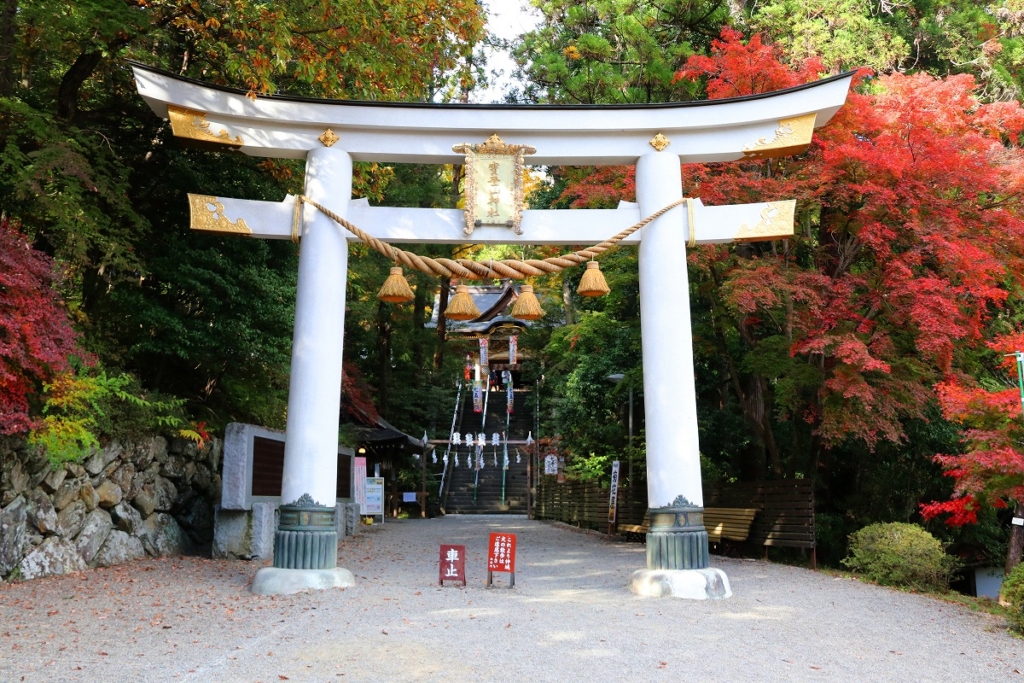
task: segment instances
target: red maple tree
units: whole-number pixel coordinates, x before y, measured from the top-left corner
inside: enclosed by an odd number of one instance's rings
[[[13,434],[28,431],[34,423],[30,415],[30,397],[38,391],[43,383],[68,366],[68,357],[76,352],[76,334],[69,322],[64,308],[52,285],[56,278],[52,260],[44,254],[32,248],[28,241],[8,219],[0,219],[0,434]]]
[[[1006,281],[1024,270],[1024,155],[1017,140],[1024,126],[1024,109],[1016,102],[983,104],[975,95],[972,77],[893,74],[875,78],[865,71],[858,74],[846,105],[816,134],[808,152],[794,157],[684,166],[684,193],[711,205],[797,199],[796,233],[791,239],[743,246],[705,245],[689,254],[695,283],[723,309],[747,351],[757,357],[756,369],[733,379],[745,414],[772,451],[771,418],[799,417],[811,424],[819,450],[853,438],[873,447],[879,440],[900,441],[905,419],[920,416],[936,396],[933,385],[956,372],[956,347],[980,347],[990,314],[1007,299]],[[745,42],[737,31],[726,29],[708,57],[694,56],[676,77],[704,80],[710,98],[753,94],[813,81],[822,69],[816,59],[789,65],[777,50],[756,36]],[[583,205],[633,199],[630,174],[606,172],[572,179],[562,197]],[[777,450],[770,459],[781,475]]]
[[[951,500],[921,504],[921,514],[927,520],[947,514],[946,523],[952,527],[978,523],[977,513],[983,505],[1004,509],[1009,501],[1015,505],[1014,516],[1024,517],[1024,424],[1020,394],[1016,387],[999,390],[989,390],[979,386],[970,377],[948,379],[936,386],[944,417],[963,426],[962,438],[966,452],[953,455],[939,454],[933,458],[955,482]],[[1001,354],[1013,353],[1024,348],[1024,333],[997,336],[988,346],[992,350]],[[1020,527],[1014,526],[1006,561],[1007,574],[1020,560],[1024,545],[1024,534]],[[1018,370],[1013,356],[1004,359],[1003,367],[1012,378]]]

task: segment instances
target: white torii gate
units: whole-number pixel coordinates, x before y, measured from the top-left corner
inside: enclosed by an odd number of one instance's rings
[[[853,74],[845,74],[783,91],[725,100],[665,104],[584,106],[486,105],[329,101],[280,96],[248,96],[244,91],[212,86],[133,62],[138,91],[158,115],[169,118],[175,135],[199,145],[264,157],[306,159],[305,195],[376,237],[394,243],[590,244],[601,241],[683,197],[680,164],[783,156],[805,150],[815,127],[823,126],[844,103]],[[707,534],[704,529],[687,275],[684,255],[688,238],[695,234],[697,244],[785,238],[793,233],[794,200],[710,207],[695,201],[691,225],[682,206],[674,208],[622,242],[639,247],[640,296],[651,532],[648,536],[648,569],[635,572],[630,587],[640,594],[701,598],[730,596],[728,578],[720,570],[708,568]],[[304,205],[280,517],[273,567],[258,571],[253,591],[280,592],[352,584],[351,573],[337,568],[333,510],[335,492],[348,244],[356,238],[313,207]],[[352,161],[462,164],[454,146],[482,142],[495,132],[507,143],[535,146],[531,165],[636,165],[637,202],[611,210],[524,210],[520,236],[505,227],[481,226],[467,238],[461,210],[372,207],[351,197]],[[277,203],[190,194],[193,229],[277,239],[290,239],[296,198]]]

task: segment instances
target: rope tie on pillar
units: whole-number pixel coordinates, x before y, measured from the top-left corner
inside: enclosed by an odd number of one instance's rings
[[[696,234],[695,221],[694,202],[693,198],[685,198],[687,213],[687,226],[688,232],[687,249],[693,249],[696,245]]]
[[[299,244],[301,218],[302,206],[303,202],[301,197],[296,199],[293,211],[293,219],[291,229],[291,241],[296,244]]]
[[[583,265],[677,206],[687,203],[690,239],[686,245],[691,248],[696,244],[693,215],[693,198],[682,198],[671,203],[608,239],[585,249],[541,260],[531,259],[517,259],[493,260],[483,263],[467,259],[432,258],[399,249],[367,233],[334,212],[308,197],[300,195],[296,199],[295,209],[293,214],[292,239],[297,242],[300,233],[301,207],[303,203],[311,205],[346,229],[371,248],[400,265],[434,276],[461,278],[465,280],[522,279],[556,273],[568,268]]]

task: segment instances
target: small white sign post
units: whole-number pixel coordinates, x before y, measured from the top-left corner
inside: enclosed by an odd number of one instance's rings
[[[305,195],[374,236],[391,243],[464,243],[468,226],[463,210],[370,207],[365,201],[351,200],[352,162],[464,164],[466,145],[479,145],[497,135],[505,144],[535,150],[529,162],[538,165],[636,165],[637,204],[622,203],[617,210],[522,210],[521,220],[510,230],[506,198],[491,187],[503,186],[507,169],[481,164],[475,199],[497,214],[481,217],[479,228],[473,223],[474,244],[596,244],[683,198],[680,163],[763,159],[801,152],[810,143],[813,130],[826,122],[844,104],[853,74],[845,74],[784,91],[737,99],[635,106],[529,106],[323,101],[248,95],[247,92],[193,82],[163,70],[132,64],[139,93],[159,116],[169,117],[174,135],[219,150],[236,150],[253,156],[306,159]],[[771,201],[731,206],[704,206],[697,198],[689,212],[680,205],[635,232],[621,244],[638,244],[649,497],[652,525],[648,535],[648,571],[633,575],[632,590],[648,595],[725,597],[732,594],[722,571],[708,568],[707,540],[700,514],[703,505],[685,253],[689,244],[780,239],[792,234],[795,202],[771,197]],[[301,206],[301,241],[282,501],[333,501],[340,394],[348,243],[356,238],[310,205]],[[296,198],[276,203],[191,194],[192,228],[278,240],[291,238]],[[275,567],[293,567],[275,554]],[[488,225],[483,219],[503,220],[506,225]]]
[[[608,533],[611,535],[617,520],[617,503],[619,482],[620,462],[617,460],[612,463],[611,477],[609,491]]]

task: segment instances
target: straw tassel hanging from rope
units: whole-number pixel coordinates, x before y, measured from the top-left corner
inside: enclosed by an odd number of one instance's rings
[[[468,291],[468,286],[460,284],[456,288],[456,293],[449,302],[444,312],[445,317],[452,320],[463,321],[475,319],[482,314],[474,302]]]
[[[414,294],[404,275],[401,267],[391,267],[389,276],[384,283],[377,295],[378,299],[386,302],[399,304],[408,302],[414,299]]]
[[[607,295],[610,291],[602,272],[597,261],[590,261],[580,281],[577,291],[581,296],[594,297]]]
[[[525,284],[521,286],[519,295],[514,304],[511,313],[512,317],[523,320],[537,320],[544,316],[545,313],[533,291],[533,286]]]

